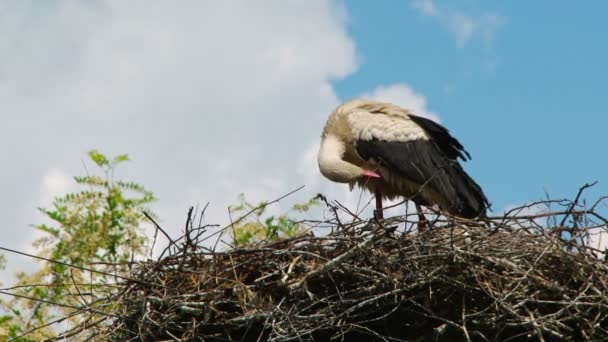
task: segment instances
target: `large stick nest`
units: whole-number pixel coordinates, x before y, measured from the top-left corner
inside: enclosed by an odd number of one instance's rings
[[[187,340],[195,337],[210,341],[246,340],[250,341],[329,340],[443,341],[602,340],[608,338],[608,271],[603,252],[589,247],[589,236],[596,229],[606,230],[606,220],[592,209],[580,210],[573,202],[561,203],[565,210],[525,216],[521,207],[502,217],[473,221],[442,217],[429,221],[427,230],[418,232],[416,222],[408,222],[408,216],[392,218],[382,221],[356,221],[346,224],[336,218],[322,224],[333,227],[332,232],[316,237],[311,234],[287,240],[221,251],[212,251],[202,246],[203,230],[191,227],[180,241],[174,241],[159,260],[139,263],[112,301],[117,304],[112,324],[99,331],[111,340]]]

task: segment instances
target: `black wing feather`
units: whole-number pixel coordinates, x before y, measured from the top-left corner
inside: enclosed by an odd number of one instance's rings
[[[390,169],[416,184],[429,187],[451,203],[451,208],[442,208],[454,214],[465,217],[475,217],[484,215],[488,202],[481,189],[472,178],[467,175],[455,158],[449,158],[439,144],[426,140],[416,140],[407,142],[375,140],[358,140],[355,145],[358,154],[365,160],[374,160],[381,165]],[[462,151],[462,146],[449,142],[453,151]],[[451,139],[458,142],[448,134]]]
[[[470,155],[459,141],[451,135],[447,129],[441,125],[429,119],[409,114],[409,117],[429,134],[431,138],[443,153],[450,159],[455,160],[460,157],[464,161],[471,159]]]

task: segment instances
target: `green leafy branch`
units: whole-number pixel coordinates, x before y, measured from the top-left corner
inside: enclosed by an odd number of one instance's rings
[[[236,247],[240,247],[257,243],[263,241],[277,241],[281,239],[292,238],[308,233],[311,230],[309,226],[292,218],[293,214],[307,212],[312,207],[318,204],[318,200],[313,198],[306,202],[293,205],[289,211],[283,214],[277,216],[273,215],[267,216],[265,215],[267,208],[264,202],[254,205],[247,201],[242,193],[239,197],[240,203],[229,208],[232,216],[240,216],[241,213],[252,211],[248,217],[234,225],[234,242]]]

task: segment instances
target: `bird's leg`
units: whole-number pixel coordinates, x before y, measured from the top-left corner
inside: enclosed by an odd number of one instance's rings
[[[427,223],[428,223],[426,218],[422,212],[422,209],[420,205],[416,203],[415,204],[416,208],[419,219],[418,224],[418,231],[420,232],[424,231],[427,227]]]
[[[382,197],[381,193],[376,186],[375,195],[376,205],[376,209],[374,213],[376,220],[383,220]],[[376,171],[368,170],[363,168],[361,176],[366,177],[368,182],[373,179],[379,180],[383,179],[382,175]]]
[[[375,193],[376,207],[375,214],[375,218],[378,220],[384,220],[383,213],[382,196],[379,190],[376,190]]]

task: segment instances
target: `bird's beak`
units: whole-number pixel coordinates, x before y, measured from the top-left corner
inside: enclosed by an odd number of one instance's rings
[[[374,171],[364,169],[362,173],[362,177],[374,178],[378,179],[382,179],[383,177],[378,173]]]

